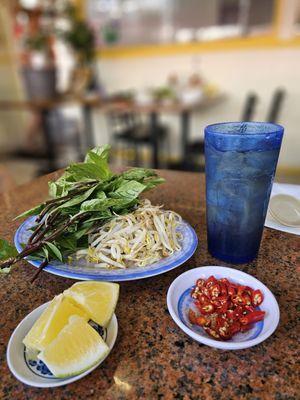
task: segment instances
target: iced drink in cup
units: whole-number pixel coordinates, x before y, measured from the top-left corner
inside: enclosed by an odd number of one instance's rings
[[[210,125],[205,128],[205,159],[206,181],[206,199],[208,250],[213,256],[222,260],[233,263],[244,263],[253,260],[258,254],[264,224],[284,130],[282,126],[270,123],[250,122],[222,123]]]

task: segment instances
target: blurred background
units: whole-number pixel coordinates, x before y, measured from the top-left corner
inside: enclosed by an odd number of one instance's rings
[[[87,149],[96,145],[108,143],[112,145],[112,163],[119,165],[130,165],[204,172],[203,131],[206,124],[223,121],[268,121],[283,124],[286,130],[277,172],[277,179],[300,183],[300,114],[298,110],[300,99],[300,0],[19,0],[0,0],[0,191],[25,183],[37,176],[65,166],[71,162],[81,160]]]

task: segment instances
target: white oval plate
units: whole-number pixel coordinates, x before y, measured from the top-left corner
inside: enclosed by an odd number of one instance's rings
[[[25,351],[25,347],[22,341],[35,322],[50,302],[47,302],[37,308],[25,317],[16,328],[10,338],[7,349],[7,362],[11,371],[16,378],[25,384],[36,387],[45,388],[62,386],[78,380],[84,377],[100,365],[104,360],[103,358],[100,362],[81,374],[66,378],[61,379],[55,378],[42,362],[36,362],[28,360]],[[103,329],[103,338],[111,351],[117,338],[118,328],[117,318],[114,313],[109,325],[106,329]]]
[[[237,350],[251,347],[260,343],[269,337],[275,330],[279,322],[280,314],[278,304],[273,294],[265,285],[255,278],[241,271],[227,267],[215,266],[206,266],[189,270],[176,278],[170,286],[167,295],[167,306],[172,318],[179,327],[190,337],[199,342],[215,348],[229,350]],[[194,286],[197,279],[202,278],[206,279],[213,274],[217,279],[226,278],[241,285],[246,285],[256,289],[260,289],[264,296],[264,300],[259,309],[266,312],[264,320],[254,324],[253,328],[247,332],[234,335],[232,339],[225,341],[214,340],[206,333],[202,327],[193,325],[189,322],[188,315],[189,308],[193,307],[193,300],[190,295],[191,290]]]
[[[153,264],[142,267],[136,267],[121,269],[106,269],[100,268],[96,264],[88,263],[82,259],[70,264],[58,261],[51,261],[44,269],[44,271],[60,276],[78,280],[95,280],[119,282],[122,281],[128,281],[147,278],[168,272],[173,269],[178,267],[191,258],[196,250],[198,243],[198,239],[195,231],[188,223],[183,221],[178,228],[183,237],[181,243],[181,250],[175,252],[170,256],[164,258]],[[17,250],[21,252],[23,248],[23,243],[27,243],[30,233],[30,228],[34,225],[35,217],[30,217],[23,222],[17,230],[15,234],[14,242]],[[38,268],[40,265],[40,261],[28,259],[28,262]]]
[[[273,183],[272,192],[271,191],[270,202],[272,198],[272,197],[278,194],[285,194],[293,196],[297,198],[300,198],[300,185],[289,184]],[[273,218],[269,210],[268,210],[265,222],[266,227],[289,233],[297,235],[300,235],[300,228],[298,227],[289,227],[281,224]]]

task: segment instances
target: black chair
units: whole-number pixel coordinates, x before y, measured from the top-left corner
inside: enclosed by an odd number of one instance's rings
[[[275,90],[275,91],[272,98],[270,108],[267,115],[266,121],[268,122],[275,123],[278,121],[280,112],[282,108],[283,102],[286,95],[285,89],[279,88]]]
[[[151,129],[149,125],[143,122],[139,114],[130,112],[115,112],[109,114],[108,118],[109,124],[109,130],[113,141],[113,145],[117,148],[118,142],[126,145],[126,147],[134,150],[134,166],[140,166],[140,159],[141,161],[140,152],[142,146],[148,146],[153,152],[153,145]],[[160,148],[166,147],[167,152],[169,152],[169,134],[168,129],[165,125],[159,124],[157,128],[158,130],[157,134]]]
[[[247,95],[246,99],[240,120],[243,121],[247,122],[248,121],[252,121],[253,119],[254,114],[256,106],[258,101],[258,97],[256,94],[252,92]]]
[[[200,138],[202,139],[195,140],[188,143],[187,148],[188,159],[175,164],[174,163],[170,165],[170,169],[175,169],[192,171],[203,172],[204,170],[204,138]],[[251,121],[253,118],[256,106],[258,101],[258,96],[252,92],[247,95],[243,110],[242,109],[241,121]],[[201,156],[203,160],[202,160],[201,164],[199,161],[201,161]]]

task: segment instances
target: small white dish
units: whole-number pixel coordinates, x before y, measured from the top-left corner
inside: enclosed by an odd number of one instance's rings
[[[271,191],[270,202],[271,202],[273,197],[280,194],[290,195],[299,199],[300,199],[300,185],[291,184],[273,183],[272,192]],[[270,207],[269,206],[265,222],[265,226],[276,230],[292,234],[299,235],[300,237],[300,227],[295,227],[287,226],[282,224],[273,217],[270,211]]]
[[[292,227],[300,227],[300,200],[292,195],[282,194],[278,194],[271,197],[269,204],[269,210],[273,218],[274,218],[280,223],[287,226]]]
[[[280,314],[278,305],[274,296],[271,292],[265,285],[255,278],[241,271],[226,267],[216,266],[206,266],[190,270],[182,274],[175,279],[170,286],[167,295],[167,306],[172,318],[179,327],[189,336],[198,342],[215,348],[227,350],[236,350],[248,348],[257,345],[269,337],[275,330],[279,322]],[[249,286],[255,289],[260,289],[264,295],[264,300],[260,307],[261,310],[266,312],[264,320],[254,324],[253,328],[247,332],[234,335],[232,339],[225,341],[214,340],[206,333],[202,327],[193,325],[189,322],[188,313],[189,309],[193,306],[193,300],[190,295],[191,290],[195,284],[196,280],[200,278],[206,279],[213,274],[217,279],[224,278],[239,284]]]
[[[33,361],[29,360],[26,354],[24,345],[22,341],[25,336],[31,328],[34,323],[38,318],[50,302],[47,302],[37,308],[25,317],[16,328],[10,338],[7,349],[7,361],[9,368],[15,377],[26,385],[42,388],[46,388],[62,386],[78,380],[87,375],[101,364],[105,359],[101,360],[100,362],[81,374],[66,378],[60,379],[54,377],[44,364],[40,361]],[[108,327],[104,329],[102,336],[111,351],[117,338],[118,328],[117,318],[114,314]]]

